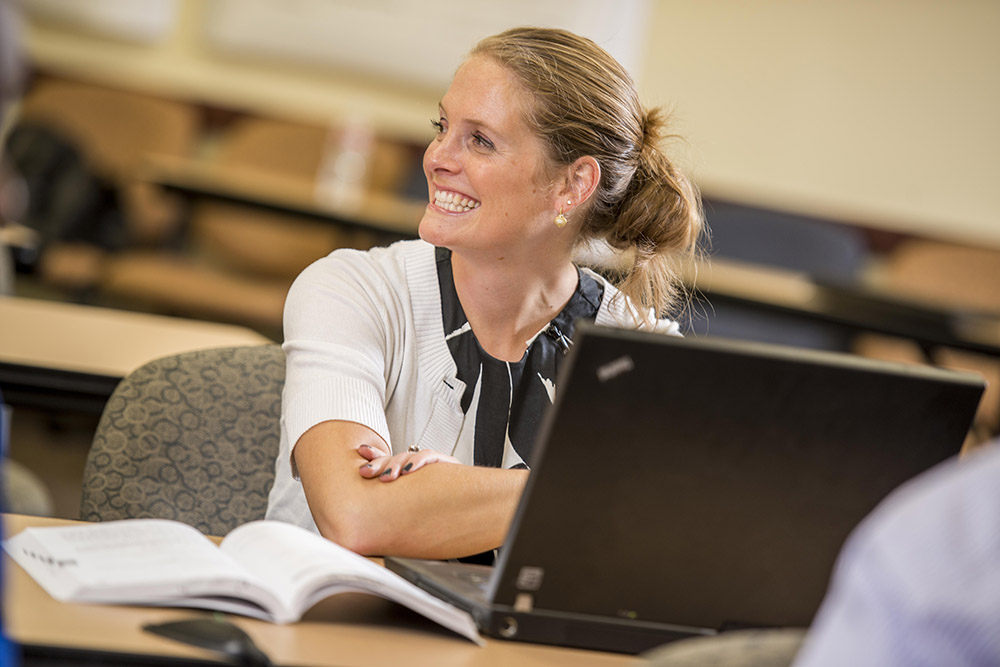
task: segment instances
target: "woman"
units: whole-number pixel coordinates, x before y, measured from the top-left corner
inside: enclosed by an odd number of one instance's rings
[[[700,202],[693,188],[659,150],[660,116],[642,111],[632,81],[616,61],[590,41],[564,31],[520,27],[482,41],[458,70],[432,124],[437,132],[423,156],[430,201],[418,228],[421,239],[363,252],[340,249],[306,269],[289,292],[285,313],[285,349],[288,360],[283,409],[283,441],[267,516],[307,526],[360,553],[449,559],[488,551],[502,544],[526,480],[535,431],[555,389],[553,384],[576,319],[676,333],[677,324],[660,319],[675,293],[670,265],[678,253],[693,251],[701,226]],[[604,242],[628,259],[619,288],[573,263],[574,251],[593,242]]]

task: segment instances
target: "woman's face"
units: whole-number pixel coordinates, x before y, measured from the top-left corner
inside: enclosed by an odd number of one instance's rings
[[[428,184],[430,201],[419,226],[420,237],[433,244],[457,250],[489,250],[496,258],[525,256],[526,251],[537,252],[546,237],[553,238],[553,219],[559,206],[553,186],[555,171],[546,159],[543,142],[525,124],[523,112],[530,99],[512,74],[489,57],[474,56],[460,67],[440,105],[440,117],[435,123],[437,134],[425,152],[423,165]]]

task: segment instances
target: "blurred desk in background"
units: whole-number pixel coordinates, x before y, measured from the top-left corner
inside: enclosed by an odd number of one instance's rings
[[[918,344],[930,359],[932,350],[937,347],[953,348],[1000,358],[1000,313],[968,311],[929,301],[901,297],[876,285],[821,282],[802,273],[758,265],[716,259],[689,270],[684,279],[709,303],[733,303],[767,312],[773,312],[814,321],[858,333],[877,333],[909,339]]]
[[[0,296],[0,388],[7,404],[100,414],[106,401],[120,380],[132,370],[154,359],[183,351],[215,347],[265,344],[274,342],[262,335],[244,327],[59,302]]]
[[[351,227],[358,227],[400,238],[416,238],[418,224],[426,207],[426,201],[409,199],[390,193],[373,190],[354,197],[348,195],[341,200],[324,197],[311,180],[234,165],[218,165],[206,160],[177,158],[169,156],[155,156],[148,159],[141,174],[142,180],[189,198],[202,198],[241,205]]]

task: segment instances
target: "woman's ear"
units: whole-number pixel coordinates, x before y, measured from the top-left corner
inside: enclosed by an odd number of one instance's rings
[[[573,203],[566,208],[567,212],[586,202],[596,189],[600,181],[601,170],[599,164],[595,158],[590,155],[579,158],[566,168],[566,179],[559,197],[564,201],[570,201]]]

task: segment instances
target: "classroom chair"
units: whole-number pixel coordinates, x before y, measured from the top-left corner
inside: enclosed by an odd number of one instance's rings
[[[80,516],[82,520],[97,521],[149,517],[172,519],[187,523],[210,535],[225,535],[238,525],[264,517],[278,450],[281,395],[285,373],[284,354],[279,345],[265,345],[218,348],[186,352],[148,362],[125,377],[112,394],[101,417],[84,470]]]
[[[49,517],[54,516],[54,501],[48,488],[45,484],[36,474],[20,463],[5,456],[0,459],[0,510],[7,513],[22,514]]]

